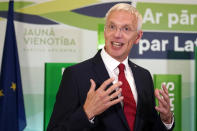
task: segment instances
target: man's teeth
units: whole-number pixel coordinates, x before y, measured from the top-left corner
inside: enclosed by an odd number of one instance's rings
[[[113,42],[112,44],[115,46],[122,46],[122,43]]]

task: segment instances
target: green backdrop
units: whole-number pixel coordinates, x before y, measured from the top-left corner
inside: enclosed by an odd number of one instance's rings
[[[165,84],[169,94],[170,100],[171,110],[174,114],[175,118],[175,126],[174,131],[181,131],[182,121],[181,110],[182,112],[181,95],[181,86],[182,88],[181,79],[181,75],[165,74],[158,74],[154,75],[154,87],[160,89],[161,89],[163,83],[164,84]],[[156,100],[157,105],[158,105],[158,101]]]
[[[56,94],[58,90],[59,86],[62,76],[63,72],[65,68],[75,64],[76,63],[46,63],[45,66],[45,85],[44,102],[44,130],[46,131],[51,115],[56,98]]]

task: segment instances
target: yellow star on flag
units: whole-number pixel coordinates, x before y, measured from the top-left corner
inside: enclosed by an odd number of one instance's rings
[[[3,91],[4,90],[0,90],[0,97],[3,96],[4,96]]]
[[[13,81],[12,84],[12,85],[13,86],[9,87],[13,89],[14,92],[16,89],[16,85]]]

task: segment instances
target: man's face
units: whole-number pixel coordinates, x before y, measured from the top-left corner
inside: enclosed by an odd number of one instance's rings
[[[136,16],[126,11],[121,10],[119,11],[115,11],[111,12],[106,22],[106,26],[104,31],[105,43],[105,49],[107,53],[115,59],[121,62],[128,56],[131,49],[133,45],[134,44],[138,43],[142,35],[142,33],[141,31],[137,32],[137,20]]]

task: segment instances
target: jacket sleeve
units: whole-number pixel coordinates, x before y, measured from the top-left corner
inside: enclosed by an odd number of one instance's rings
[[[78,86],[76,82],[75,83],[75,78],[74,74],[70,68],[67,68],[64,73],[62,78],[61,82],[56,98],[56,100],[51,118],[48,126],[47,131],[77,131],[82,130],[88,128],[90,128],[93,124],[90,123],[83,109],[83,105],[80,104],[79,97]]]

